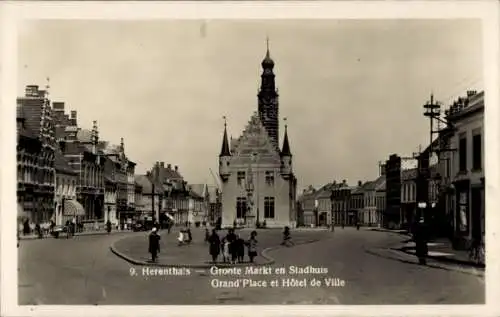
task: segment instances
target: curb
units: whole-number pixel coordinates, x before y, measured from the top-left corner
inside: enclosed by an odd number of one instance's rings
[[[404,230],[397,230],[399,231],[385,229],[377,228],[372,228],[370,229],[366,229],[367,231],[382,232],[392,233],[401,235],[406,236],[411,236],[411,235],[408,231]]]
[[[471,266],[479,268],[485,268],[485,264],[472,262],[472,261],[461,260],[448,257],[436,256],[431,255],[428,255],[425,257],[441,262],[451,263],[455,264]],[[399,248],[391,248],[391,249],[415,256],[415,252],[408,252],[411,250],[415,250],[415,248],[413,247],[403,247]]]
[[[45,236],[41,239],[37,237],[39,236],[28,236],[30,237],[22,236],[18,239],[20,240],[36,240],[50,239],[54,239],[56,238],[49,234],[48,236]],[[97,235],[108,235],[108,233],[106,232],[91,232],[93,233],[76,234],[72,237],[94,236]],[[122,233],[135,233],[132,231],[114,231],[116,232],[111,232],[109,235],[117,234]],[[64,235],[60,235],[58,239],[66,239],[65,235],[63,234]]]
[[[248,263],[238,264],[221,263],[213,264],[205,263],[207,264],[176,264],[158,263],[154,263],[142,261],[137,260],[124,254],[116,249],[115,244],[122,239],[113,242],[110,247],[110,251],[119,257],[128,262],[135,265],[145,266],[166,267],[187,268],[200,269],[209,268],[213,266],[223,267],[245,266],[249,265]],[[282,245],[275,246],[266,248],[261,251],[260,256],[267,260],[262,263],[255,263],[251,265],[257,266],[261,266],[268,265],[275,263],[275,259],[271,257],[268,253],[277,249],[284,248]],[[295,244],[295,246],[305,244],[312,243],[320,241],[320,239],[311,239],[313,240],[308,240]]]

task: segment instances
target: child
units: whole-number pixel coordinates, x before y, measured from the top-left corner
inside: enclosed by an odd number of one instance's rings
[[[226,263],[230,261],[229,244],[230,244],[228,240],[227,242],[227,239],[223,239],[222,244],[222,251],[223,262]]]
[[[257,232],[252,230],[250,239],[247,241],[248,249],[248,255],[251,263],[254,263],[254,259],[257,255],[257,247],[258,241],[256,240]]]

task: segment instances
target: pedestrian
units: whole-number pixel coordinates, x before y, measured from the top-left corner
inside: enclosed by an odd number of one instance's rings
[[[221,243],[223,263],[226,263],[230,261],[230,242],[225,238],[224,237]]]
[[[107,232],[109,235],[111,231],[111,222],[109,220],[106,222],[106,226]]]
[[[29,235],[30,233],[30,226],[29,219],[26,219],[23,224],[23,235]]]
[[[420,217],[418,224],[415,226],[415,230],[413,236],[416,246],[416,255],[418,258],[420,265],[426,265],[426,258],[428,254],[428,245],[427,245],[429,238],[429,231],[427,226],[424,221],[424,217]]]
[[[38,221],[35,226],[35,231],[39,239],[42,239],[43,237],[43,232],[39,223]]]
[[[293,241],[291,239],[290,228],[287,226],[285,226],[283,233],[283,240],[281,244],[282,245],[289,246],[294,245]]]
[[[161,237],[158,235],[157,230],[156,228],[153,228],[149,236],[149,253],[151,253],[152,261],[152,262],[156,262],[158,253],[160,253],[160,246],[159,242]]]
[[[185,230],[181,229],[179,232],[178,239],[177,237],[178,242],[178,246],[182,246],[184,243],[184,233],[183,231]]]
[[[231,228],[228,230],[228,234],[227,234],[225,239],[228,243],[228,251],[230,256],[231,262],[231,263],[235,263],[237,258],[237,253],[235,248],[235,244],[236,236],[233,228]]]
[[[192,240],[192,234],[190,229],[189,226],[186,230],[187,239],[187,243],[190,244]]]
[[[205,228],[205,243],[210,243],[210,238],[211,236],[208,228]]]
[[[219,237],[217,234],[215,228],[213,231],[212,229],[212,234],[208,237],[209,247],[209,252],[212,257],[212,263],[216,263],[218,257],[220,252],[220,248],[221,242]]]
[[[257,248],[258,242],[256,239],[257,233],[255,230],[251,232],[251,234],[250,238],[247,242],[248,250],[248,254],[250,261],[250,263],[254,263],[254,260],[257,255]]]
[[[242,236],[237,235],[237,237],[234,243],[235,245],[235,252],[237,256],[237,259],[238,263],[243,263],[244,261],[245,245],[245,241],[240,237]]]

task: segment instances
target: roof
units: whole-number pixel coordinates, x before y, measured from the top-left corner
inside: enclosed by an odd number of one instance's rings
[[[222,145],[221,149],[220,156],[230,156],[231,154],[229,148],[228,138],[227,133],[227,127],[225,123],[224,125],[224,129]]]
[[[91,142],[92,140],[92,133],[90,130],[86,129],[80,129],[77,133],[77,139],[81,142]]]
[[[254,112],[244,129],[241,135],[234,144],[231,152],[233,156],[239,156],[250,155],[255,152],[259,152],[259,155],[272,156],[278,164],[280,161],[279,155],[281,151],[278,146],[272,142],[266,129],[260,119],[258,112]]]
[[[206,187],[208,185],[204,184],[191,184],[190,186],[190,190],[197,194],[198,196],[203,197],[207,194]]]
[[[287,127],[285,124],[285,129],[284,138],[283,147],[281,153],[282,156],[290,156],[293,154],[291,154],[289,142],[287,132]]]
[[[135,183],[141,186],[142,186],[143,192],[143,193],[147,194],[151,194],[153,190],[152,182],[151,181],[148,177],[147,175],[135,175]],[[161,192],[156,186],[155,189],[155,194],[160,194]]]
[[[54,167],[57,173],[72,174],[76,174],[76,172],[70,167],[69,162],[64,156],[62,152],[60,150],[56,150],[55,152],[55,156]]]
[[[202,199],[205,197],[201,195],[195,191],[190,187],[188,190],[189,194],[190,197],[198,199]]]
[[[36,138],[34,134],[30,129],[26,127],[25,120],[24,108],[20,105],[18,103],[16,111],[16,120],[18,119],[22,121],[22,124],[19,130],[18,131],[19,135],[24,137],[31,138],[35,139]]]
[[[44,98],[18,98],[17,103],[19,105],[22,107],[22,112],[24,119],[26,129],[32,132],[34,137],[38,137],[38,131],[40,131],[41,124],[41,120],[43,107],[45,100]]]

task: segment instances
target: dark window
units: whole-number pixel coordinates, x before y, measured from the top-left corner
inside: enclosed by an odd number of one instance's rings
[[[274,175],[273,171],[267,171],[265,172],[265,176],[266,184],[267,184],[271,186],[275,185],[274,184]]]
[[[236,207],[236,217],[239,218],[245,218],[246,210],[247,209],[246,198],[244,197],[239,197],[237,198]]]
[[[245,178],[245,173],[244,171],[241,171],[237,172],[237,184],[239,185],[243,185]]]
[[[466,137],[462,137],[464,138],[460,138],[459,143],[459,171],[461,171],[462,172],[467,170],[467,152],[466,148],[467,144],[467,140]]]
[[[275,217],[275,202],[274,197],[265,197],[264,200],[264,218],[269,219],[274,219]]]
[[[472,148],[473,154],[473,169],[476,170],[480,170],[482,167],[482,147],[481,143],[482,141],[481,134],[478,134],[473,136],[473,150]]]

